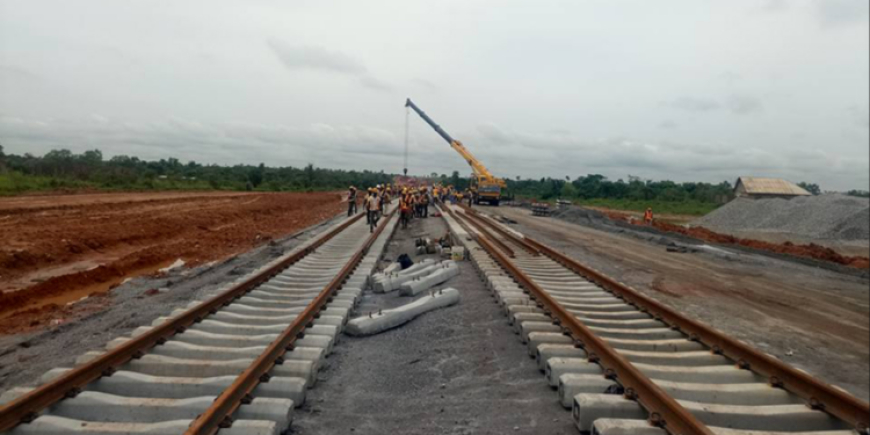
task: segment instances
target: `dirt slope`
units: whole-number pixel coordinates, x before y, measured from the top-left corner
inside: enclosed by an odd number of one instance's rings
[[[0,292],[0,319],[8,318],[11,313],[19,313],[16,327],[22,327],[20,310],[28,310],[32,316],[46,310],[52,310],[93,293],[104,292],[131,276],[154,272],[181,259],[189,266],[216,260],[238,253],[331,217],[341,210],[340,196],[332,193],[121,193],[22,197],[0,199]]]

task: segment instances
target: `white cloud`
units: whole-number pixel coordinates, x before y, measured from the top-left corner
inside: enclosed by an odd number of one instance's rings
[[[700,113],[712,111],[720,109],[721,105],[718,101],[709,98],[687,97],[681,97],[667,103],[670,107],[690,112]]]
[[[292,71],[297,70],[305,70],[326,71],[353,76],[357,78],[360,84],[367,88],[378,90],[387,90],[392,89],[389,85],[373,76],[362,62],[341,52],[329,50],[319,47],[291,45],[275,39],[269,39],[267,43],[269,47],[275,54],[286,68]]]

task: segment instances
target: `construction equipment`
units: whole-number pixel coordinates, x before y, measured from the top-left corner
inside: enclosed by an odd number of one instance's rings
[[[487,203],[491,205],[498,206],[502,196],[502,190],[507,188],[504,180],[493,175],[480,161],[476,159],[460,141],[454,139],[419,108],[409,99],[407,98],[405,106],[412,109],[425,121],[461,155],[466,160],[473,170],[472,189],[476,191],[475,199],[476,203]]]

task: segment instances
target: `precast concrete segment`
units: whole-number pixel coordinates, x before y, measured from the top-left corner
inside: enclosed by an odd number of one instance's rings
[[[593,435],[667,435],[666,430],[651,426],[647,421],[637,420],[605,419],[598,419],[593,425]],[[749,431],[716,427],[710,427],[711,431],[716,435],[782,435],[782,432],[759,431]],[[839,430],[837,431],[823,431],[789,432],[793,435],[855,435],[855,431],[851,430]]]
[[[762,383],[751,383],[718,385],[713,388],[707,383],[695,383],[655,380],[657,384],[678,400],[708,404],[746,406],[790,405],[801,404],[799,399],[785,391]]]
[[[435,286],[442,284],[452,278],[459,275],[460,271],[459,266],[454,262],[451,261],[440,264],[440,268],[433,270],[427,275],[418,277],[414,280],[403,283],[400,288],[400,296],[415,296],[430,289]]]
[[[528,322],[523,322],[515,326],[515,332],[518,333],[521,343],[528,343],[528,335],[533,332],[544,332],[561,333],[562,329],[559,325],[553,324],[552,321],[548,322],[534,322],[530,321]]]
[[[593,424],[593,428],[591,433],[594,435],[667,435],[666,430],[650,425],[646,420],[638,420],[616,419],[603,418],[596,420]]]
[[[443,267],[442,263],[430,263],[425,266],[418,269],[412,272],[395,276],[387,276],[384,280],[374,282],[374,291],[377,293],[387,293],[401,289],[403,284],[410,282],[429,275]],[[452,261],[447,264],[453,263]]]
[[[92,422],[119,422],[142,423],[170,420],[193,419],[211,404],[213,397],[199,397],[179,399],[125,397],[121,396],[90,391],[84,391],[76,397],[60,402],[50,409],[51,414],[61,417],[74,418]],[[249,406],[250,413],[258,416],[253,418],[249,415],[246,419],[275,421],[281,425],[289,425],[289,414],[294,406],[292,401],[287,399],[255,398]]]
[[[559,378],[558,392],[561,405],[568,410],[572,409],[574,401],[574,397],[580,394],[605,394],[611,389],[617,388],[618,384],[614,381],[607,378],[600,374],[576,373],[564,373]]]
[[[215,397],[233,382],[235,376],[224,376],[207,378],[193,377],[168,377],[152,376],[134,372],[120,371],[109,377],[104,377],[88,386],[89,390],[129,397],[180,399],[194,397],[210,396]],[[256,391],[255,397],[284,398],[292,400],[298,407],[304,403],[308,383],[305,379],[297,377],[285,377],[273,376],[268,383],[261,384]]]
[[[546,367],[549,359],[557,357],[566,358],[577,358],[579,359],[588,357],[586,351],[573,345],[549,344],[542,344],[537,347],[536,354],[536,361],[541,372],[546,374]]]
[[[707,351],[673,352],[647,352],[639,351],[621,350],[620,353],[633,363],[641,363],[654,365],[667,366],[695,367],[706,366],[729,365],[729,361],[725,358]]]
[[[111,423],[91,422],[46,415],[38,418],[32,423],[21,425],[8,432],[9,435],[69,435],[73,434],[92,435],[175,435],[182,434],[190,426],[191,420],[164,421],[157,423]],[[260,421],[236,420],[232,427],[221,431],[221,435],[279,435],[284,430],[279,428],[277,423],[272,421]]]
[[[687,408],[707,425],[735,429],[755,431],[789,432],[812,431],[826,431],[850,429],[845,423],[823,412],[814,410],[802,404],[757,406],[718,405],[686,401],[680,401],[681,405]]]
[[[385,310],[379,313],[374,313],[369,316],[358,317],[349,321],[346,330],[349,335],[358,336],[373,335],[397,327],[410,321],[422,314],[433,310],[450,306],[460,302],[460,292],[453,288],[447,288],[430,295],[426,295],[411,303],[389,310]]]
[[[647,420],[647,412],[636,402],[625,399],[622,395],[608,394],[595,394],[581,393],[574,396],[572,408],[572,417],[577,428],[584,433],[589,433],[592,429],[593,423],[600,419],[614,419]]]
[[[559,380],[562,375],[571,373],[580,374],[602,374],[602,370],[600,366],[594,363],[589,362],[587,358],[554,357],[547,360],[545,371],[545,375],[551,388],[557,388],[559,385]]]
[[[637,367],[653,379],[658,380],[678,382],[697,383],[704,383],[712,386],[717,385],[732,384],[761,383],[765,381],[759,376],[750,371],[740,369],[733,365],[704,366],[698,367],[672,366],[664,366],[639,363],[632,363]]]

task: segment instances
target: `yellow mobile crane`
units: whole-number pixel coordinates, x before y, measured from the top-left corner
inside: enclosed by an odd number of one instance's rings
[[[454,139],[419,108],[408,98],[406,102],[405,106],[412,109],[459,153],[468,163],[471,167],[474,175],[473,182],[473,188],[477,190],[477,204],[485,202],[491,205],[498,206],[502,195],[502,189],[506,189],[506,184],[504,180],[495,176],[478,160],[468,150],[460,141]]]

